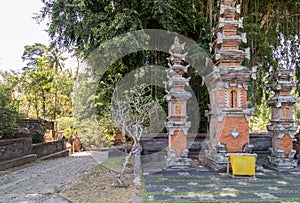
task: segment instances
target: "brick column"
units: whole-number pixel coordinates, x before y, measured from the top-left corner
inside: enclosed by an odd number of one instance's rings
[[[293,110],[293,106],[298,100],[291,95],[290,96],[290,92],[295,86],[295,82],[293,78],[294,71],[283,67],[279,67],[277,71],[271,73],[272,81],[273,79],[274,83],[268,86],[274,94],[272,98],[266,102],[270,108],[271,106],[272,112],[271,125],[267,126],[268,129],[273,135],[271,152],[271,156],[268,157],[270,165],[276,169],[281,170],[297,167],[297,160],[294,159],[296,152],[293,148],[293,143],[294,135],[297,130],[298,126],[294,125],[295,123]]]
[[[249,50],[243,51],[239,49],[240,44],[247,41],[245,32],[239,35],[236,32],[243,27],[243,18],[240,17],[240,5],[236,5],[236,0],[220,0],[220,11],[217,17],[218,23],[214,31],[215,41],[211,44],[214,65],[214,69],[210,75],[206,78],[205,83],[209,91],[210,97],[210,108],[207,114],[209,121],[209,131],[210,143],[206,152],[206,163],[208,167],[217,170],[224,168],[227,163],[226,153],[231,152],[245,152],[251,150],[249,143],[249,123],[250,117],[253,113],[253,109],[248,109],[247,95],[248,85],[251,78],[251,71],[246,67],[242,66],[243,59],[250,57]]]

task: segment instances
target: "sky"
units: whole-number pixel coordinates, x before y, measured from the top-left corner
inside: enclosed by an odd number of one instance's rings
[[[45,31],[46,27],[44,22],[42,25],[37,24],[35,20],[33,19],[34,13],[38,13],[40,9],[43,5],[41,0],[8,0],[0,2],[0,69],[3,70],[10,70],[8,69],[19,70],[26,65],[23,63],[21,58],[24,50],[24,45],[31,45],[35,43],[41,43],[47,45],[48,47],[50,39]]]

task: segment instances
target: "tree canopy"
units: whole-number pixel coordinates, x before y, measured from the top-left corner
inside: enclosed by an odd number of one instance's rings
[[[53,43],[66,50],[73,51],[79,56],[86,57],[106,41],[130,31],[146,29],[162,29],[178,33],[192,39],[209,54],[209,43],[213,41],[212,30],[216,24],[215,17],[218,13],[218,1],[208,0],[155,0],[151,1],[147,0],[69,0],[42,0],[44,6],[36,17],[38,22],[49,18],[50,21],[48,31]],[[300,30],[299,24],[300,20],[300,1],[288,0],[284,1],[280,0],[269,1],[265,0],[237,0],[237,4],[241,4],[241,13],[239,17],[244,17],[244,29],[240,32],[246,32],[248,41],[241,49],[251,47],[251,59],[243,63],[250,68],[254,66],[258,66],[257,79],[252,84],[249,93],[250,102],[252,106],[260,105],[266,98],[265,86],[268,81],[267,74],[269,68],[274,62],[273,52],[279,45],[279,35],[283,34],[287,39],[298,34]],[[120,59],[114,63],[102,78],[103,83],[99,85],[98,97],[98,104],[103,104],[104,97],[99,96],[112,78],[119,74],[123,76],[135,68],[148,64],[167,66],[167,54],[156,51],[144,51],[131,54]],[[207,109],[208,97],[206,88],[200,85],[202,79],[191,70],[187,76],[192,76],[191,85],[199,102],[200,115],[204,117],[204,110]],[[207,129],[205,124],[200,124],[202,131]],[[165,93],[162,91],[154,91],[157,95]],[[296,70],[298,79],[300,73]],[[296,69],[299,70],[298,63]]]
[[[63,116],[71,116],[72,110],[71,93],[73,89],[73,76],[69,69],[64,69],[62,63],[64,59],[61,54],[57,49],[50,48],[42,44],[34,43],[36,44],[25,46],[22,59],[27,62],[27,66],[23,68],[20,72],[14,71],[1,72],[1,74],[8,88],[13,92],[14,96],[12,99],[15,109],[17,109],[21,117],[32,118],[42,118],[50,120],[56,120],[56,118]]]
[[[103,42],[126,32],[143,29],[161,29],[173,31],[191,38],[198,41],[202,39],[205,34],[210,32],[210,26],[205,12],[208,6],[205,1],[196,1],[192,0],[178,1],[162,0],[148,1],[144,0],[140,1],[132,0],[118,1],[96,0],[72,0],[68,1],[60,0],[42,0],[45,6],[36,17],[38,22],[50,16],[50,23],[48,32],[54,43],[69,50],[75,49],[79,54],[88,54]]]

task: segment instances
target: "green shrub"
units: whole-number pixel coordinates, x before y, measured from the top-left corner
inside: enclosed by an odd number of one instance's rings
[[[58,119],[58,129],[59,131],[63,131],[70,128],[70,127],[74,125],[75,119],[74,117],[62,117]]]
[[[17,137],[19,134],[19,130],[18,126],[14,123],[9,123],[9,124],[3,131],[2,129],[1,136],[3,136],[4,139],[9,139]]]
[[[40,143],[44,141],[44,134],[42,134],[37,132],[33,134],[32,135],[32,143]]]

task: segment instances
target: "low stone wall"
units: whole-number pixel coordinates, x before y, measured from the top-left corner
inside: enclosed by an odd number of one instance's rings
[[[168,147],[168,135],[164,133],[160,133],[162,134],[147,134],[142,136],[142,140],[141,141],[143,148],[143,153],[144,155],[149,153],[153,153],[161,151]]]
[[[142,137],[142,146],[143,144],[144,153],[150,152],[149,153],[157,152],[165,150],[168,146],[168,136],[166,133],[163,133],[159,134],[147,134]],[[202,144],[206,138],[206,133],[190,134],[192,133],[189,133],[187,141],[188,147],[190,150],[191,151],[200,151],[202,146]]]
[[[160,134],[147,134],[142,137],[143,152],[143,156],[144,155],[160,152],[165,150],[168,146],[168,136],[165,132]],[[250,136],[250,142],[254,147],[253,151],[259,153],[269,153],[269,148],[273,147],[272,146],[272,134],[266,133],[250,133],[249,138]],[[207,138],[205,133],[201,133],[203,134],[189,134],[188,141],[188,145],[190,153],[189,155],[193,158],[197,158],[198,157],[201,150],[206,139],[208,141],[210,140]]]
[[[65,150],[66,148],[65,140],[58,140],[60,141],[47,142],[43,143],[35,144],[32,145],[32,149],[31,153],[34,154],[36,154],[38,158],[39,158],[53,154],[54,154],[61,151]]]
[[[32,133],[35,132],[39,132],[43,134],[44,134],[45,140],[46,141],[52,141],[56,134],[57,128],[57,122],[52,121],[48,121],[40,119],[25,119],[19,118],[21,119],[17,119],[16,123],[17,125],[21,130],[25,132],[28,131]]]
[[[273,147],[272,146],[272,134],[268,133],[250,133],[249,138],[250,136],[250,144],[252,144],[254,146],[253,151],[256,152],[269,152],[269,148]]]
[[[32,138],[30,137],[26,138],[10,139],[0,140],[0,161],[8,160],[9,159],[13,159],[25,156],[31,154],[32,148]]]

